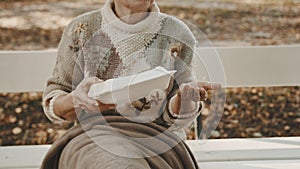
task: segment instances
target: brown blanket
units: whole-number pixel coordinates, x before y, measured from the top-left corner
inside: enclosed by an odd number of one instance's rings
[[[42,164],[41,169],[54,169],[95,168],[129,168],[178,169],[198,169],[197,163],[193,155],[187,145],[174,134],[170,132],[164,127],[153,122],[151,123],[137,123],[133,122],[113,111],[108,111],[99,116],[93,116],[81,121],[80,125],[77,125],[72,128],[62,137],[54,143],[45,157]]]

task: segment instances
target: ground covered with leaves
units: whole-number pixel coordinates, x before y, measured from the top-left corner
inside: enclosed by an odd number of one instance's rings
[[[282,1],[262,0],[254,3],[231,0],[219,0],[213,1],[189,0],[183,1],[171,0],[156,0],[161,7],[161,11],[178,17],[193,24],[204,33],[214,46],[240,46],[300,44],[300,3],[292,0]],[[298,85],[294,87],[268,87],[232,88],[226,89],[226,100],[224,110],[222,116],[217,128],[212,134],[211,138],[259,137],[286,136],[300,136],[300,90]],[[11,1],[5,0],[0,2],[0,50],[36,50],[56,48],[64,27],[76,16],[82,13],[100,8],[104,4],[102,0],[72,1],[66,0],[62,1],[54,0],[21,0]],[[51,143],[64,134],[69,126],[56,126],[50,123],[43,113],[41,102],[42,92],[32,92],[28,93],[0,93],[0,145],[41,144]],[[208,119],[209,109],[209,101],[203,114],[204,126],[208,126],[214,122]],[[188,139],[194,139],[193,128],[188,128]]]

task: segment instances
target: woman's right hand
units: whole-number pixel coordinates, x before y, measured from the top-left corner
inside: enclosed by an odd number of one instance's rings
[[[67,120],[71,121],[76,119],[76,111],[77,109],[81,109],[88,113],[99,113],[106,110],[115,108],[115,104],[104,104],[99,101],[96,100],[91,98],[87,95],[91,85],[102,82],[104,81],[96,77],[89,77],[84,79],[83,79],[75,89],[70,93],[66,95],[61,96],[56,99],[54,106],[54,112],[59,116]]]
[[[88,96],[87,94],[92,84],[104,82],[102,80],[96,77],[89,77],[84,79],[79,83],[79,84],[74,91],[71,92],[71,93],[73,100],[73,104],[75,109],[79,109],[78,108],[86,111],[87,112],[97,112],[98,110],[98,104],[97,100],[95,100],[89,97]]]

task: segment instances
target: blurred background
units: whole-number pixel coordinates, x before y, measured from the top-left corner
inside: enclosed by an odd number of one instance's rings
[[[173,0],[156,0],[162,12],[169,14],[188,21],[195,25],[206,34],[213,46],[259,46],[300,44],[300,0]],[[266,87],[230,88],[226,89],[226,102],[223,115],[218,127],[213,133],[211,138],[241,138],[285,136],[300,136],[300,89],[298,85],[291,87]],[[35,50],[56,49],[64,27],[75,17],[83,13],[101,8],[105,0],[0,0],[0,50]],[[41,103],[42,92],[31,92],[27,93],[0,93],[0,145],[41,144],[49,144],[65,133],[70,126],[56,126],[50,123],[43,114]],[[189,139],[194,139],[193,126],[187,129]],[[207,107],[203,114],[203,120],[209,111]]]

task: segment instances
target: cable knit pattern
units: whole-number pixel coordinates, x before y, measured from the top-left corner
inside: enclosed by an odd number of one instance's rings
[[[185,24],[176,18],[160,13],[156,4],[152,7],[152,11],[146,19],[134,25],[129,25],[119,20],[115,22],[112,18],[116,17],[112,11],[111,6],[108,2],[102,9],[87,13],[76,18],[66,27],[62,36],[58,49],[57,62],[52,75],[48,81],[43,97],[43,104],[46,115],[49,108],[49,104],[52,98],[59,94],[52,93],[58,90],[68,93],[72,91],[81,82],[84,77],[95,76],[101,79],[105,80],[121,76],[138,73],[147,69],[151,69],[157,66],[161,66],[169,70],[177,69],[174,79],[175,79],[170,88],[166,91],[166,100],[167,102],[176,94],[179,84],[192,81],[193,77],[191,68],[191,64],[193,56],[193,48],[195,44],[195,39],[191,32]],[[160,117],[163,122],[169,125],[174,124],[175,117],[165,116],[170,114],[168,108],[167,104],[165,101],[160,104]],[[177,119],[179,125],[176,129],[185,127],[185,124],[190,124],[197,115],[196,111],[194,116],[183,119]],[[147,108],[142,110],[150,111],[152,110]],[[86,115],[82,113],[79,118]],[[145,103],[150,102],[146,100]]]
[[[104,7],[101,11],[102,17],[103,15],[101,30],[107,34],[111,40],[116,49],[116,51],[119,55],[122,61],[123,67],[122,71],[122,75],[130,75],[136,73],[136,71],[143,71],[151,68],[147,62],[147,59],[144,55],[145,48],[151,43],[153,39],[161,28],[162,20],[164,19],[164,15],[159,15],[159,9],[155,2],[152,7],[151,11],[147,17],[142,21],[132,25],[126,23],[120,20],[115,14],[112,10],[112,0],[106,2]]]

